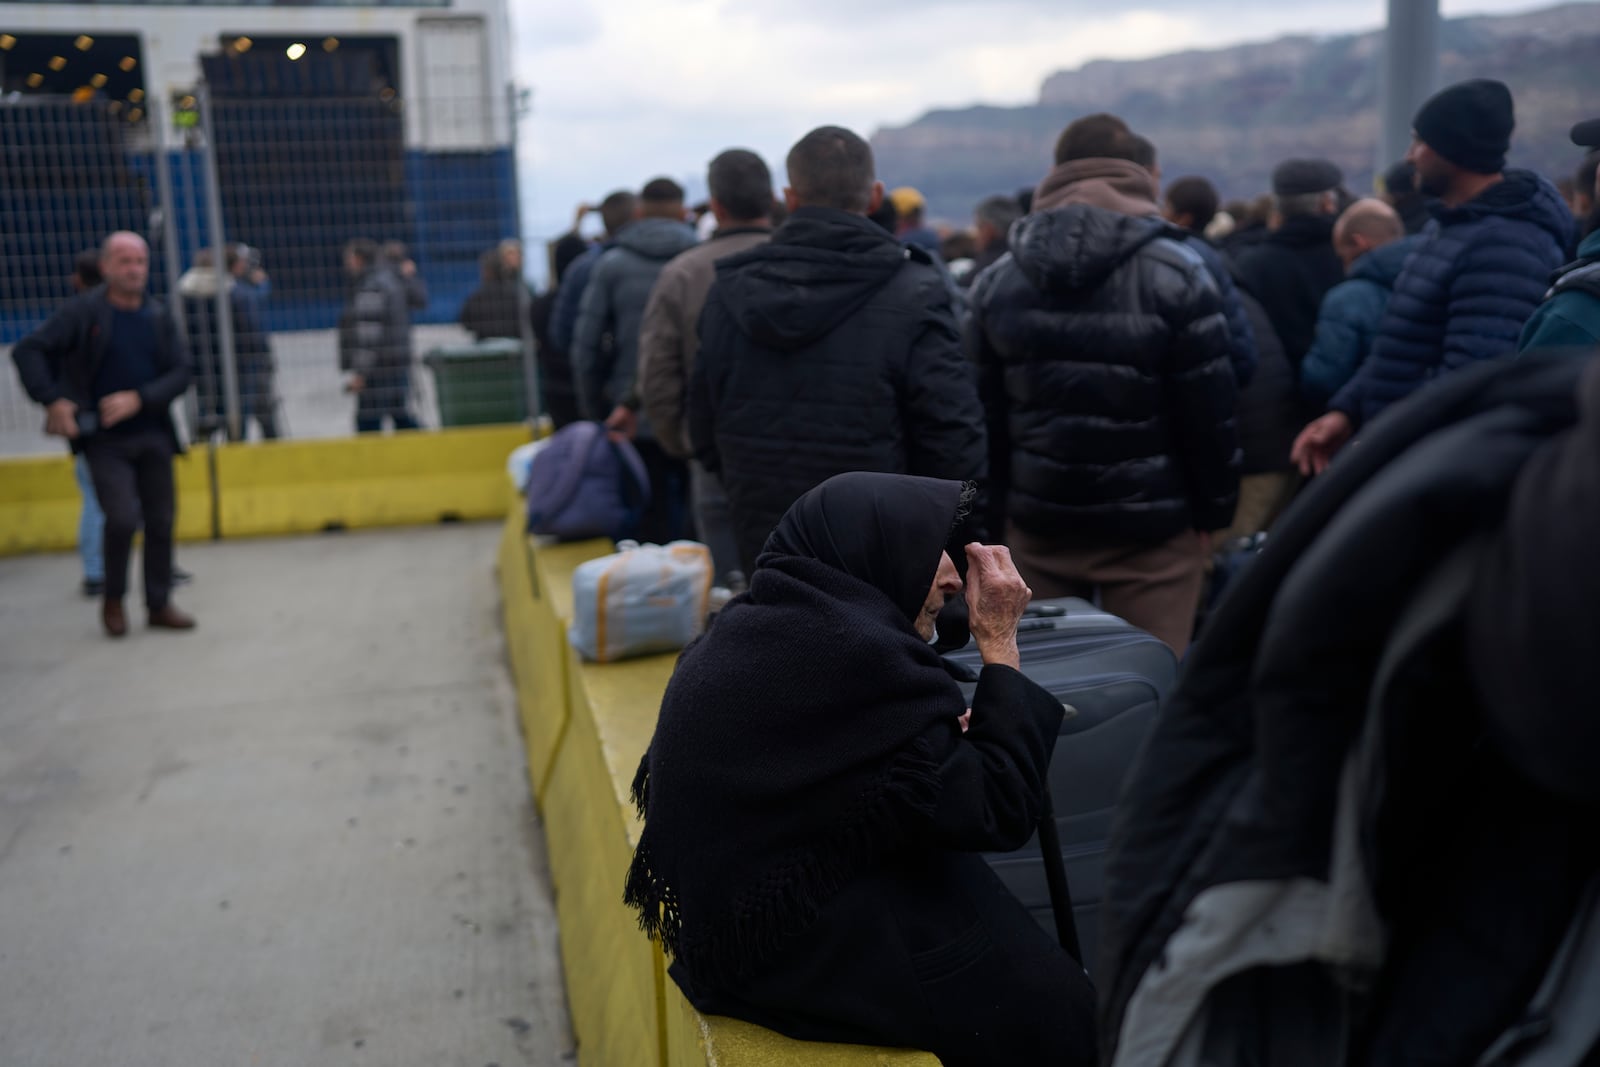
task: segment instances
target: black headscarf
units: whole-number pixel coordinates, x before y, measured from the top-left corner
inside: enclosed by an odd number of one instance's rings
[[[638,770],[633,793],[646,823],[627,880],[625,901],[640,911],[641,926],[699,980],[734,982],[812,921],[823,903],[867,864],[884,861],[912,843],[938,802],[938,762],[960,739],[957,721],[966,704],[935,650],[914,629],[965,495],[961,483],[892,475],[856,473],[835,477],[802,497],[778,525],[759,560],[749,591],[726,606],[702,638],[685,651],[665,694],[654,738]]]
[[[861,472],[837,475],[802,496],[780,521],[766,543],[758,567],[764,566],[768,555],[815,559],[879,589],[914,623],[925,603],[964,496],[962,483],[936,479]]]

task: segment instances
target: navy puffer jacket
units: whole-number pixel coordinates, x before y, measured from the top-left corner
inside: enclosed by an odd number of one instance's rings
[[[1005,497],[1005,516],[1027,532],[1122,544],[1158,544],[1187,529],[1224,529],[1234,517],[1241,460],[1236,422],[1237,390],[1230,359],[1230,339],[1216,283],[1205,263],[1177,230],[1158,219],[1131,217],[1082,203],[1023,218],[1012,230],[1012,251],[976,281],[965,335],[970,357],[977,363],[989,430],[993,498]]]
[[[1344,412],[1359,426],[1433,378],[1478,361],[1514,354],[1522,328],[1544,297],[1550,273],[1562,264],[1572,243],[1574,221],[1553,184],[1530,171],[1513,170],[1477,198],[1456,208],[1433,204],[1434,218],[1399,276],[1369,356],[1355,376],[1331,401],[1329,409]]]

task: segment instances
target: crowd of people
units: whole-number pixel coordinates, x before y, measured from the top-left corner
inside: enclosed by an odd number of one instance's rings
[[[1554,346],[1565,354],[1523,361],[1566,420],[1576,419],[1578,370],[1600,342],[1595,241],[1549,179],[1507,166],[1514,106],[1503,84],[1476,80],[1442,90],[1416,113],[1414,146],[1378,196],[1356,199],[1331,161],[1293,158],[1277,166],[1263,219],[1239,211],[1221,227],[1218,192],[1199,177],[1161,185],[1154,146],[1114,115],[1087,115],[1061,132],[1052,167],[1028,196],[985,199],[962,240],[932,231],[915,189],[884,190],[866,141],[842,127],[814,129],[788,153],[783,225],[772,228],[770,174],[744,151],[718,155],[707,176],[721,237],[694,245],[677,198],[607,220],[608,236],[561,283],[560,303],[576,309],[580,411],[625,438],[649,434],[701,482],[688,509],[720,572],[753,574],[751,589],[680,662],[634,789],[646,825],[626,890],[644,928],[670,949],[673,978],[700,1010],[746,1018],[799,1037],[926,1047],[951,1064],[1094,1062],[1131,1012],[1156,1012],[1217,978],[1166,973],[1158,935],[1196,896],[1172,856],[1197,857],[1191,876],[1225,882],[1229,861],[1204,851],[1204,834],[1245,835],[1195,799],[1238,779],[1196,777],[1233,759],[1252,666],[1289,670],[1285,691],[1370,677],[1382,640],[1354,615],[1284,619],[1308,630],[1300,650],[1203,644],[1154,749],[1171,773],[1143,779],[1108,874],[1109,943],[1096,1034],[1095,990],[986,872],[957,853],[1015,847],[1029,832],[1061,710],[1017,678],[1016,617],[1029,597],[1089,597],[1186,654],[1217,538],[1269,530],[1311,482],[1322,505],[1364,488],[1404,436],[1514,389],[1477,373]],[[1396,955],[1393,993],[1365,1024],[1303,1018],[1228,1038],[1338,1047],[1339,1026],[1354,1025],[1378,1062],[1414,1062],[1421,1041],[1459,1049],[1490,1040],[1560,931],[1596,857],[1582,847],[1558,853],[1538,945],[1518,953],[1516,975],[1474,977],[1473,995],[1495,1007],[1441,1039],[1432,1001],[1408,1015],[1399,1008],[1462,950],[1416,915],[1419,941]],[[1416,580],[1440,536],[1411,513],[1420,498],[1490,500],[1507,463],[1449,480],[1434,467],[1413,471],[1411,497],[1380,481],[1396,557],[1371,568],[1397,592]],[[986,667],[964,716],[927,645],[944,602],[963,587]],[[1231,858],[1258,879],[1317,869],[1315,822],[1274,848],[1243,840]],[[1311,775],[1290,808],[1314,815],[1340,766],[1314,726],[1291,757]],[[1300,508],[1279,559],[1307,552],[1317,524]],[[1312,553],[1305,574],[1353,596],[1350,577]],[[1600,147],[1600,122],[1574,128],[1579,147]],[[1217,623],[1242,641],[1244,606]],[[1398,605],[1385,599],[1367,621],[1387,627]],[[1148,1047],[1150,1027],[1127,1020],[1134,1047]],[[1503,777],[1476,789],[1524,799]],[[651,240],[627,238],[650,217]],[[1314,992],[1288,981],[1282,998]]]
[[[680,186],[664,177],[600,202],[603,237],[589,243],[572,232],[553,243],[555,287],[538,333],[548,404],[558,424],[587,417],[634,441],[651,473],[655,505],[638,533],[649,541],[696,535],[712,547],[718,575],[749,574],[772,525],[804,490],[843,470],[891,471],[975,481],[985,490],[971,527],[1008,544],[1041,595],[1087,594],[1183,651],[1216,546],[1269,528],[1307,478],[1322,471],[1362,425],[1440,374],[1522,349],[1594,342],[1586,270],[1576,268],[1540,308],[1558,266],[1594,262],[1600,237],[1576,244],[1593,193],[1566,203],[1550,180],[1506,165],[1514,108],[1503,84],[1475,80],[1437,94],[1416,116],[1416,145],[1371,198],[1356,199],[1336,164],[1320,159],[1288,159],[1275,168],[1270,196],[1226,210],[1209,180],[1183,176],[1162,186],[1156,146],[1110,114],[1076,120],[1055,144],[1055,165],[1035,190],[991,196],[975,206],[971,229],[935,231],[916,188],[882,189],[867,145],[852,132],[825,127],[794,146],[781,201],[762,160],[740,149],[718,155],[707,172],[712,238],[699,242]]]

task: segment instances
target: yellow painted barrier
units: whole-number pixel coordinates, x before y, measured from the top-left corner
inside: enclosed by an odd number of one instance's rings
[[[651,735],[656,708],[674,662],[670,655],[601,666],[583,663],[569,650],[570,720],[544,795],[544,824],[552,869],[557,871],[557,908],[568,997],[581,1067],[660,1067],[662,1063],[660,948],[639,932],[635,914],[622,903],[622,888],[639,832],[638,816],[624,794]],[[619,766],[629,765],[619,796]]]
[[[549,640],[549,635],[541,632],[536,616],[540,607],[532,571],[532,546],[524,532],[524,520],[519,508],[512,508],[507,514],[497,556],[497,568],[501,590],[503,625],[508,657],[516,690],[523,733],[527,740],[530,789],[537,800],[543,780],[544,765],[535,766],[532,738],[542,719],[551,716],[553,709],[548,700],[541,699],[541,683],[545,677],[538,661],[538,649]],[[565,719],[565,703],[563,699],[561,717]]]
[[[572,612],[571,575],[579,563],[609,550],[603,541],[560,546],[535,544],[523,536],[520,508],[507,521],[499,554],[507,635],[529,750],[530,772],[541,807],[557,899],[567,991],[582,1067],[937,1067],[937,1060],[927,1053],[793,1041],[748,1023],[697,1014],[667,976],[662,949],[639,932],[635,914],[621,902],[622,884],[642,827],[628,794],[639,760],[652,737],[660,700],[676,659],[671,654],[602,665],[583,662],[564,640]],[[538,657],[559,638],[561,674]]]
[[[81,510],[80,492],[76,484],[72,456],[64,455],[0,459],[0,555],[75,549]],[[203,448],[180,457],[175,461],[177,537],[181,540],[203,540],[212,537],[212,502],[208,454]]]
[[[178,539],[310,533],[326,529],[425,524],[447,520],[500,518],[512,493],[505,472],[505,459],[515,447],[532,439],[532,430],[522,424],[315,440],[291,440],[198,447],[176,460]],[[70,455],[0,459],[0,555],[75,548],[81,506]]]
[[[747,1022],[723,1017],[700,1015],[668,979],[667,1064],[671,1067],[938,1067],[939,1061],[930,1054],[918,1051],[796,1041]]]
[[[525,425],[456,428],[325,440],[286,440],[221,446],[216,449],[216,487],[221,536],[283,535],[328,529],[423,524],[449,519],[500,518],[512,494],[505,470],[506,457],[515,447],[532,439],[532,431]]]
[[[572,616],[572,573],[580,563],[613,552],[612,543],[602,540],[546,545],[534,552],[534,543],[524,533],[525,522],[520,507],[513,507],[504,529],[499,554],[508,650],[519,695],[520,712],[528,756],[530,783],[541,811],[550,770],[561,745],[569,720],[567,634]]]

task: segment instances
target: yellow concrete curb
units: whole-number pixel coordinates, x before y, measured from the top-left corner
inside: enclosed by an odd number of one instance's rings
[[[0,459],[0,556],[74,549],[77,544],[82,501],[75,477],[73,456],[65,455]],[[205,540],[212,536],[212,498],[208,454],[202,449],[177,458],[174,465],[177,491],[176,536],[181,540]]]
[[[445,520],[497,519],[504,515],[512,490],[504,469],[511,450],[534,438],[528,425],[469,427],[323,440],[290,440],[198,447],[176,460],[178,536],[181,540],[304,533],[332,529],[429,524]],[[0,459],[0,556],[75,548],[81,505],[70,455]]]
[[[528,426],[512,425],[408,432],[318,441],[278,441],[218,447],[215,453],[219,525],[221,537],[292,534],[329,529],[428,524],[448,519],[466,520],[500,518],[513,494],[504,468],[511,450],[533,438]]]

